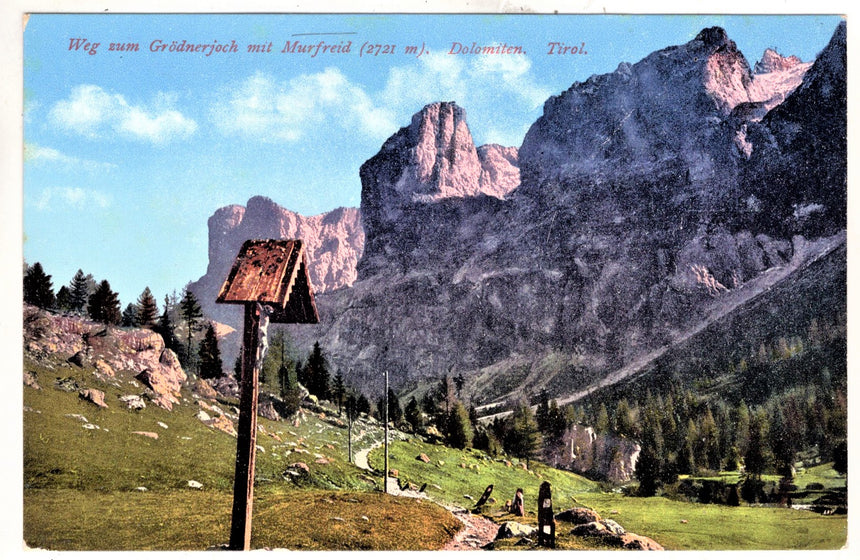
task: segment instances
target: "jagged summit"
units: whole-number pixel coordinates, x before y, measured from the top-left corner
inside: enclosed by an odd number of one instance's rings
[[[794,55],[785,57],[781,55],[774,49],[768,48],[763,54],[761,59],[755,64],[753,72],[755,75],[788,70],[794,68],[803,63],[801,59]]]
[[[710,48],[726,46],[731,48],[735,48],[735,43],[730,40],[726,32],[722,27],[714,26],[715,27],[706,28],[699,32],[699,33],[694,40],[702,42],[705,46]]]

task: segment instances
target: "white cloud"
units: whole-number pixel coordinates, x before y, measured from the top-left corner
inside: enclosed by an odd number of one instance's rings
[[[176,137],[188,137],[197,130],[197,123],[171,107],[173,99],[163,93],[157,96],[151,107],[130,104],[122,94],[111,93],[96,85],[84,84],[73,88],[68,99],[57,102],[50,110],[49,119],[56,125],[64,129],[92,138],[103,137],[111,133],[116,133],[129,138],[145,140],[156,144],[165,143]]]
[[[213,122],[223,133],[257,137],[262,140],[276,140],[295,141],[322,125],[333,126],[382,139],[393,133],[397,128],[392,111],[376,104],[363,87],[350,81],[339,69],[328,68],[318,73],[300,75],[286,82],[279,81],[271,75],[259,72],[248,78],[227,92],[227,99],[212,106],[210,113]]]
[[[58,204],[64,209],[69,207],[77,209],[81,209],[89,207],[106,208],[111,205],[111,197],[108,195],[99,191],[77,187],[49,187],[44,189],[32,203],[35,208],[39,210],[49,210],[56,209]]]
[[[24,158],[25,162],[39,165],[44,164],[58,164],[66,168],[78,170],[84,170],[92,172],[105,171],[109,171],[117,168],[116,164],[83,159],[65,154],[53,148],[38,145],[30,143],[25,143],[24,148]]]

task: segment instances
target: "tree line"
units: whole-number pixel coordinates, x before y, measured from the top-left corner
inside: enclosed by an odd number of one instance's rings
[[[161,310],[148,285],[134,302],[128,303],[122,312],[118,293],[113,291],[108,280],[96,281],[91,274],[85,274],[80,268],[68,283],[54,292],[52,277],[44,271],[41,263],[37,262],[30,266],[25,265],[23,280],[23,296],[24,302],[46,310],[79,315],[108,326],[149,329],[161,335],[165,342],[165,346],[175,352],[185,370],[197,372],[202,378],[213,378],[224,374],[214,324],[206,320],[196,296],[186,286],[180,298],[175,291],[166,295]],[[177,332],[181,325],[185,331],[184,339],[180,339]]]

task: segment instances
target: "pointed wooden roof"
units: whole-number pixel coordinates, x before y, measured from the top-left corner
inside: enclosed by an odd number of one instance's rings
[[[270,316],[270,322],[287,323],[319,323],[319,318],[312,289],[307,273],[307,265],[303,242],[299,240],[273,240],[249,240],[244,243],[224,284],[216,301],[220,303],[241,304],[257,302],[270,305],[275,310]]]

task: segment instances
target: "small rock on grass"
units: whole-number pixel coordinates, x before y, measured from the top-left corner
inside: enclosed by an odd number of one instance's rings
[[[190,480],[187,482],[187,486],[193,489],[202,489],[203,487],[202,483],[199,482],[194,480]]]

